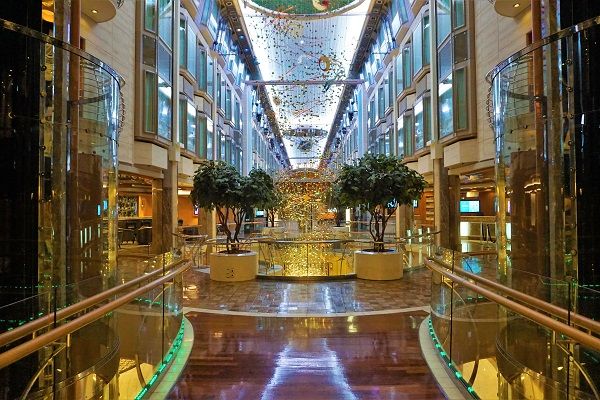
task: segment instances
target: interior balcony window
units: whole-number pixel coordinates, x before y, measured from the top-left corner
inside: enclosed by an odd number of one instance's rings
[[[382,120],[385,116],[385,88],[381,85],[378,89],[378,118]]]
[[[144,21],[145,29],[149,31],[155,32],[156,28],[156,0],[145,0],[144,17]]]
[[[429,15],[424,15],[422,25],[423,23],[423,47],[422,45],[423,53],[423,65],[425,66],[430,64],[431,53],[430,38],[430,20]]]
[[[171,140],[171,128],[172,108],[171,104],[172,92],[172,88],[170,84],[159,76],[158,79],[158,136]]]
[[[464,0],[453,0],[453,28],[456,29],[465,26],[465,5]]]
[[[213,146],[214,141],[213,132],[214,134],[213,127],[213,121],[207,117],[206,122],[206,126],[207,130],[206,137],[206,158],[210,160],[214,160],[214,144]]]
[[[208,135],[207,126],[207,118],[200,114],[198,114],[197,123],[197,130],[198,150],[198,154],[200,158],[207,158],[207,133]]]
[[[405,154],[404,149],[404,118],[401,116],[397,121],[398,130],[397,135],[397,154],[399,158],[403,158]]]
[[[231,89],[227,88],[225,92],[225,113],[226,119],[231,121],[232,119],[232,94]]]
[[[451,6],[451,0],[437,0],[437,42],[438,46],[447,38],[450,33],[452,29]]]
[[[415,134],[415,150],[419,150],[423,148],[425,144],[424,135],[424,114],[423,99],[421,98],[415,103],[414,108],[414,116],[415,116],[414,120],[415,126],[414,130]]]
[[[186,140],[186,149],[196,154],[197,153],[196,146],[196,134],[197,130],[196,121],[196,109],[193,103],[187,101],[187,116],[186,131],[187,135]]]
[[[422,38],[421,23],[418,23],[412,35],[412,43],[414,51],[413,52],[413,69],[415,75],[420,71],[423,65],[422,48]]]
[[[186,56],[187,51],[186,28],[186,23],[185,19],[180,19],[179,36],[179,62],[181,67],[187,69],[187,54]]]
[[[156,66],[157,51],[156,46],[156,38],[150,35],[142,34],[142,60],[143,64],[155,68]]]
[[[186,111],[187,101],[184,99],[179,99],[179,128],[178,141],[184,149],[185,148],[186,138]]]
[[[402,60],[402,54],[399,54],[396,58],[395,66],[396,70],[396,95],[399,95],[402,91],[404,87],[403,85],[403,81]]]
[[[194,78],[196,78],[196,49],[197,47],[196,40],[197,42],[196,35],[192,29],[188,25],[187,36],[187,51],[186,55],[187,61],[186,63],[187,69]]]
[[[460,130],[468,128],[467,85],[467,78],[466,69],[462,68],[454,71],[454,84],[456,111],[455,115],[456,129]]]
[[[444,137],[452,133],[454,128],[453,123],[453,98],[452,75],[450,75],[441,82],[440,82],[438,90],[439,102],[439,136]]]
[[[214,80],[214,62],[212,58],[207,53],[207,64],[206,75],[207,89],[207,93],[215,99],[216,98]]]
[[[158,48],[158,75],[163,78],[166,82],[171,83],[172,75],[172,61],[171,63],[172,58],[171,53],[167,50],[165,46],[159,43]]]
[[[406,89],[410,87],[412,83],[412,77],[411,54],[411,44],[409,43],[403,48],[402,55],[402,60],[403,82],[403,89]]]
[[[432,139],[431,128],[432,125],[431,120],[431,96],[427,95],[423,97],[424,119],[424,125],[423,129],[424,133],[424,138],[425,146]]]
[[[156,133],[157,114],[156,110],[157,88],[156,74],[145,70],[144,77],[144,131],[152,133]]]
[[[387,89],[386,107],[389,107],[395,102],[394,91],[393,68],[389,68],[388,78],[386,82]]]
[[[158,32],[159,36],[170,49],[172,48],[172,41],[173,7],[172,0],[158,0]]]
[[[207,83],[207,55],[205,49],[198,49],[198,56],[197,77],[199,89],[205,92],[209,91],[208,90]]]

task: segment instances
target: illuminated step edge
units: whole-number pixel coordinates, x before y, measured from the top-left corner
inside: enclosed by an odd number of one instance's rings
[[[166,398],[172,386],[176,384],[177,379],[170,380],[164,386],[164,393],[161,383],[170,374],[178,377],[185,366],[185,361],[169,366],[176,357],[184,357],[186,360],[189,356],[193,342],[193,327],[187,318],[183,317],[180,329],[169,351],[152,377],[141,391],[136,395],[135,400],[140,400],[148,397],[149,393],[151,398],[155,397],[160,398]],[[178,354],[184,341],[184,335],[187,331],[186,337],[191,339],[185,347],[187,351],[184,351],[183,354]],[[161,377],[164,373],[166,375]]]
[[[481,399],[477,394],[473,388],[463,377],[461,372],[457,369],[455,365],[444,350],[440,343],[434,330],[432,322],[431,317],[429,317],[427,322],[428,326],[428,330],[434,346],[440,356],[444,362],[446,367],[452,372],[454,376],[464,387],[468,393],[474,399]]]

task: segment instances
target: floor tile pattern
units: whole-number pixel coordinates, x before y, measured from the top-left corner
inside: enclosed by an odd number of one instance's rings
[[[430,305],[431,272],[425,268],[405,273],[402,280],[388,281],[370,281],[355,279],[336,281],[302,282],[291,282],[264,280],[231,283],[211,281],[207,274],[198,269],[188,271],[184,277],[184,306],[194,308],[263,313],[286,314],[329,314],[376,311],[426,306]]]

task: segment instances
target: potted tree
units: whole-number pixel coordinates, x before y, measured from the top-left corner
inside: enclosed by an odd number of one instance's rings
[[[369,231],[373,241],[373,248],[355,252],[354,259],[356,273],[359,278],[380,280],[397,279],[402,278],[402,255],[391,249],[386,249],[384,241],[385,230],[389,220],[399,206],[408,205],[421,197],[426,184],[425,180],[420,174],[404,165],[401,160],[393,156],[367,154],[354,165],[344,165],[341,170],[335,183],[339,188],[344,203],[350,206],[357,206],[369,213]]]
[[[197,207],[210,211],[215,209],[220,229],[225,235],[226,241],[226,250],[210,254],[211,279],[225,281],[237,281],[254,279],[256,275],[258,266],[258,256],[256,252],[241,249],[239,234],[247,213],[251,211],[256,207],[264,207],[274,189],[273,182],[270,176],[261,170],[252,170],[248,176],[241,176],[233,166],[219,161],[205,161],[198,168],[195,174],[191,196],[193,204]],[[229,225],[230,217],[234,223],[233,231]]]

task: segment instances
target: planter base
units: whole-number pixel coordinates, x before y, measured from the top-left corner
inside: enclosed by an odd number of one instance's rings
[[[391,252],[376,253],[361,251],[356,251],[354,254],[354,264],[357,278],[371,280],[390,280],[401,279],[403,275],[403,265],[402,254],[395,251]]]
[[[212,280],[229,282],[244,281],[255,279],[258,271],[258,254],[255,252],[249,252],[238,254],[212,253],[210,255],[210,277]]]

